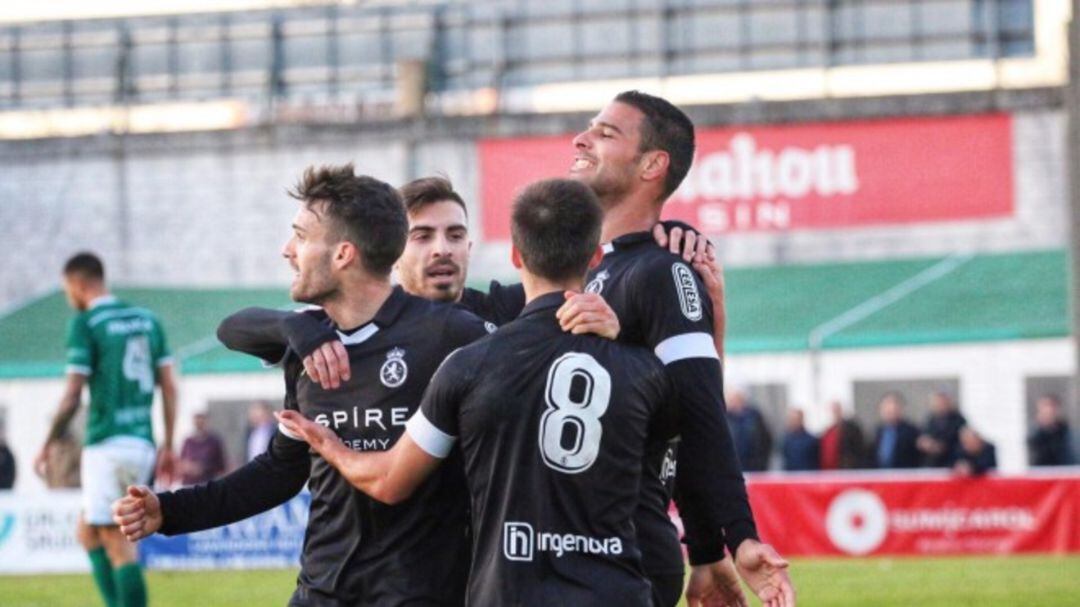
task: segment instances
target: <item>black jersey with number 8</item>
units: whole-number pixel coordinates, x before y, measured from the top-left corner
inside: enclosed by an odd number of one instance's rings
[[[526,307],[519,318],[487,337],[452,354],[436,374],[407,430],[420,447],[437,457],[445,457],[456,442],[463,455],[472,508],[474,552],[468,594],[470,605],[505,605],[646,606],[652,604],[632,521],[638,500],[644,450],[650,436],[673,434],[670,400],[671,387],[663,366],[650,351],[589,335],[579,336],[562,332],[554,313],[564,300],[561,292],[539,297]]]

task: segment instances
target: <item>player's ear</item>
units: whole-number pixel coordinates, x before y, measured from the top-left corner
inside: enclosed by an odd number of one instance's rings
[[[593,254],[589,262],[588,268],[591,270],[599,266],[602,260],[604,253],[602,248],[598,245],[595,249]]]
[[[514,268],[519,270],[523,268],[523,263],[520,252],[518,250],[512,243],[511,246],[511,261]]]
[[[660,150],[654,150],[644,154],[642,160],[642,178],[646,181],[662,180],[666,175],[670,162],[670,158],[667,152]]]
[[[360,255],[358,248],[352,243],[344,239],[336,245],[333,257],[334,264],[339,268],[344,268],[353,263],[360,263],[359,255]]]

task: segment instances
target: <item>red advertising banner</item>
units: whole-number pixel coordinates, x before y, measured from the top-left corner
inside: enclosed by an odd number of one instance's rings
[[[905,480],[887,480],[882,476],[788,478],[783,480],[760,477],[749,482],[749,492],[761,538],[785,555],[945,555],[970,554],[1055,553],[1080,552],[1080,472],[1070,475],[1023,478],[995,477],[972,479],[915,476]]]
[[[837,228],[980,219],[1009,216],[1014,208],[1011,116],[1002,114],[910,118],[811,124],[703,129],[697,131],[697,156],[688,178],[665,206],[664,217],[683,219],[709,233]],[[515,192],[536,179],[567,175],[573,156],[572,135],[549,137],[480,140],[479,149],[484,232],[487,239],[509,238],[509,208]]]

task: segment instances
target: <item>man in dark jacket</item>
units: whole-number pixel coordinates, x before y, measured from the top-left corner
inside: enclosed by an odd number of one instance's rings
[[[917,447],[923,455],[923,464],[928,467],[951,467],[955,461],[959,446],[959,431],[966,423],[964,416],[959,412],[953,399],[945,390],[936,390],[931,394],[929,403],[931,411],[922,434],[918,439]]]
[[[782,449],[784,470],[793,471],[817,470],[819,465],[818,439],[807,431],[804,425],[804,415],[802,410],[793,408],[788,411],[787,420],[787,430],[783,439]]]
[[[12,489],[16,478],[16,463],[14,455],[6,443],[5,431],[3,427],[0,427],[0,489]]]
[[[727,417],[733,438],[736,451],[744,471],[764,471],[768,469],[772,446],[772,437],[761,412],[749,399],[744,389],[736,388],[729,393],[727,400]]]
[[[959,431],[959,444],[956,455],[956,461],[954,465],[954,470],[958,475],[967,477],[980,476],[997,467],[995,446],[982,438],[970,425],[965,425]]]
[[[1051,466],[1072,465],[1077,462],[1068,425],[1063,416],[1060,398],[1054,394],[1048,394],[1039,398],[1036,404],[1036,421],[1037,427],[1028,438],[1029,458],[1032,466]]]
[[[919,434],[918,429],[904,418],[905,399],[899,392],[889,392],[884,395],[879,404],[879,413],[881,421],[876,433],[873,451],[874,460],[877,467],[885,469],[908,468],[915,468],[919,466],[919,452],[916,445]]]

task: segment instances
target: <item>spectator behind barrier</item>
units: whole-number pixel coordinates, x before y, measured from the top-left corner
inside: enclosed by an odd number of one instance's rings
[[[917,445],[919,450],[923,455],[923,465],[930,467],[952,467],[959,449],[959,429],[967,423],[962,414],[958,411],[954,400],[949,393],[942,389],[934,391],[929,397],[930,412],[923,433],[919,436]]]
[[[960,427],[958,446],[953,469],[957,475],[966,477],[979,476],[983,475],[987,472],[996,468],[996,450],[994,445],[985,440],[969,425]]]
[[[793,408],[788,411],[786,422],[786,432],[784,436],[782,445],[783,469],[789,471],[798,471],[817,470],[819,466],[819,444],[818,439],[807,431],[804,424],[804,414],[801,409]]]
[[[264,401],[255,401],[248,410],[248,417],[249,422],[246,447],[247,462],[251,460],[265,452],[275,432],[277,426],[272,413],[270,405]]]
[[[727,398],[727,416],[733,437],[737,454],[744,471],[763,471],[767,469],[772,448],[772,437],[758,408],[749,401],[745,390],[737,388],[730,392]]]
[[[16,477],[16,461],[13,453],[8,446],[6,442],[6,429],[0,427],[0,490],[9,489],[13,488]]]
[[[874,461],[877,467],[882,469],[915,468],[919,466],[919,452],[916,445],[919,434],[918,429],[904,418],[905,399],[899,392],[889,392],[884,395],[879,403],[880,424],[877,430],[873,450]]]
[[[1036,428],[1028,438],[1029,458],[1031,466],[1051,466],[1072,465],[1077,463],[1076,454],[1068,425],[1063,415],[1060,397],[1054,394],[1046,394],[1039,398],[1036,404]]]
[[[845,418],[843,407],[839,401],[833,401],[830,405],[833,420],[833,424],[822,435],[819,446],[820,456],[820,469],[824,470],[841,469],[853,469],[865,467],[867,463],[864,434],[857,420]]]
[[[224,445],[220,437],[209,429],[207,413],[200,412],[193,416],[195,431],[192,435],[185,439],[181,449],[179,467],[181,481],[183,485],[192,485],[204,483],[218,477],[225,471],[226,461]]]

